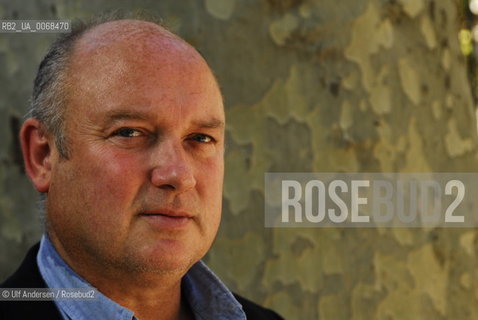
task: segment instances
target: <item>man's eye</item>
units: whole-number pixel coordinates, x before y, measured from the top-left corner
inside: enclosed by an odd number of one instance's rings
[[[213,141],[213,138],[207,135],[203,134],[197,134],[192,137],[193,140],[203,143],[209,143]]]
[[[142,135],[143,134],[139,131],[135,129],[129,128],[121,128],[114,133],[114,135],[127,138],[137,137]]]

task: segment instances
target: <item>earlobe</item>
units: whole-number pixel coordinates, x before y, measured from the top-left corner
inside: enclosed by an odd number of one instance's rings
[[[29,118],[23,124],[20,133],[20,139],[25,165],[25,169],[27,174],[30,178],[35,188],[40,192],[45,193],[49,190],[51,174],[51,142],[44,127],[37,119]]]

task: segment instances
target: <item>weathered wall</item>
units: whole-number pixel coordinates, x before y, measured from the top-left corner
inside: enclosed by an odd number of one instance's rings
[[[476,232],[472,229],[266,229],[263,225],[263,184],[265,172],[337,171],[454,172],[475,171],[478,163],[476,124],[464,61],[459,50],[456,0],[346,0],[260,0],[148,1],[135,1],[134,8],[148,8],[164,17],[166,24],[200,50],[217,74],[226,100],[228,121],[226,163],[227,167],[223,223],[216,244],[206,259],[211,266],[234,290],[277,310],[289,319],[476,319],[478,315],[478,293],[476,265]],[[34,70],[51,38],[43,35],[0,35],[0,278],[6,276],[16,265],[26,249],[40,234],[34,206],[34,194],[22,171],[14,134],[26,106]],[[133,7],[126,2],[54,0],[8,2],[0,0],[0,16],[23,18],[80,18],[105,9]]]

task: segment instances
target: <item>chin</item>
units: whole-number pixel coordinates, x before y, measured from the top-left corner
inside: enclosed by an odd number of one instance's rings
[[[195,264],[204,255],[192,252],[183,246],[176,246],[165,247],[161,246],[150,248],[139,257],[130,257],[134,259],[129,259],[130,269],[133,269],[137,272],[156,274],[172,273],[185,274],[193,264]]]

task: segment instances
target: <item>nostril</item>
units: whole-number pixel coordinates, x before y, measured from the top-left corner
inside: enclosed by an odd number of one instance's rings
[[[177,188],[173,185],[169,184],[163,184],[165,185],[160,185],[159,188],[164,189],[170,190],[174,190]]]

